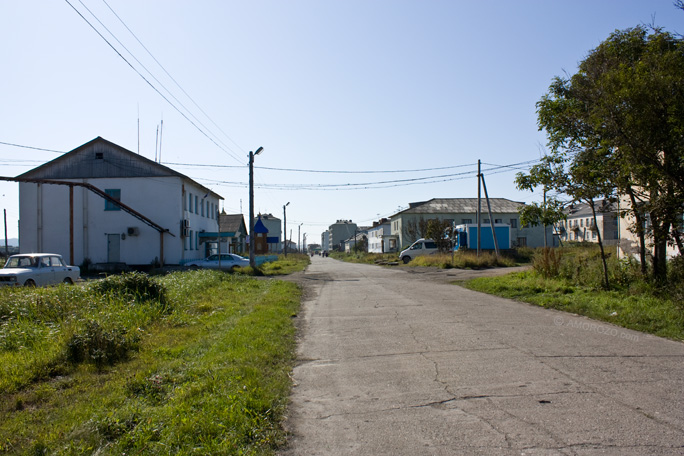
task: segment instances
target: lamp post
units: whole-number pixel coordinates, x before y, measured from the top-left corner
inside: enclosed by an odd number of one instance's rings
[[[284,244],[284,255],[287,256],[287,245],[286,216],[286,207],[291,203],[289,202],[283,206],[284,222],[283,232]]]
[[[259,147],[255,152],[250,151],[249,154],[249,223],[250,231],[249,254],[250,267],[255,268],[255,247],[254,224],[254,205],[253,174],[254,156],[259,154],[263,151],[263,147]]]
[[[297,249],[299,253],[303,253],[302,249],[301,248],[301,227],[303,224],[304,223],[300,223],[298,227],[298,240]]]

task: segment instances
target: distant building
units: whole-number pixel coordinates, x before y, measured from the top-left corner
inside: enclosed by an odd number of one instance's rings
[[[426,221],[430,219],[444,220],[456,225],[477,223],[477,214],[478,198],[435,198],[428,201],[410,203],[408,208],[390,217],[391,234],[398,236],[398,249],[405,248],[422,236],[415,228],[419,226],[421,220]],[[520,226],[518,209],[525,203],[512,201],[504,198],[489,198],[494,223],[504,223],[510,225],[512,246],[517,247],[527,246],[532,247],[539,247],[544,245],[544,238],[546,234],[548,246],[558,245],[558,239],[553,237],[553,227],[532,226],[526,227]],[[481,224],[490,224],[486,200],[481,198]]]
[[[344,241],[354,236],[358,226],[350,220],[337,220],[334,224],[330,225],[328,229],[329,234],[330,250],[344,250],[343,245]]]
[[[327,230],[321,234],[321,250],[329,252],[330,250],[330,232],[331,231]]]
[[[578,203],[568,206],[565,210],[566,220],[559,222],[556,228],[562,241],[591,242],[598,242],[598,236],[600,235],[603,242],[609,245],[617,243],[619,236],[617,203],[612,203],[605,200],[598,200],[595,204],[597,224],[594,223],[593,214],[590,206],[586,203]]]
[[[376,222],[367,230],[368,236],[368,252],[373,253],[389,253],[398,251],[398,241],[399,237],[395,234],[391,234],[391,224],[389,219],[384,218]]]

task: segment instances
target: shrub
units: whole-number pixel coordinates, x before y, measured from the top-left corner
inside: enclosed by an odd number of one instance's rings
[[[554,277],[558,276],[561,269],[561,262],[563,255],[559,249],[546,247],[548,248],[543,248],[537,251],[533,259],[533,269],[542,276],[546,278]]]
[[[127,359],[129,352],[138,347],[138,338],[129,336],[125,328],[105,328],[95,321],[90,320],[86,323],[85,327],[73,334],[67,344],[67,361],[76,364],[84,362],[94,364],[99,370],[108,365],[112,365],[119,361]]]
[[[123,298],[138,299],[142,301],[154,301],[165,307],[168,303],[167,295],[165,287],[147,274],[134,272],[117,275],[113,275],[95,283],[92,287],[93,291],[102,294],[112,294]]]

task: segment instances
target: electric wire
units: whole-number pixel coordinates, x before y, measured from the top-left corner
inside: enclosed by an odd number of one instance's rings
[[[184,113],[174,104],[137,69],[131,64],[129,60],[125,58],[99,30],[68,0],[64,0],[110,47],[113,51],[155,91],[184,118],[202,134],[220,149],[237,161],[240,162],[241,160],[231,152],[220,145],[203,130]]]
[[[215,122],[183,88],[169,72],[165,68],[148,49],[135,34],[105,0],[102,0],[103,2],[140,45],[159,66],[164,72],[185,95],[214,126],[229,140],[239,149],[243,152],[246,152]]]

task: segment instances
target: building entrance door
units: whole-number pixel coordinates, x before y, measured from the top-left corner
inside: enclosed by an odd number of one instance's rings
[[[108,263],[116,263],[120,262],[120,241],[121,239],[119,234],[108,234],[107,237],[108,242],[107,247],[107,259]]]

